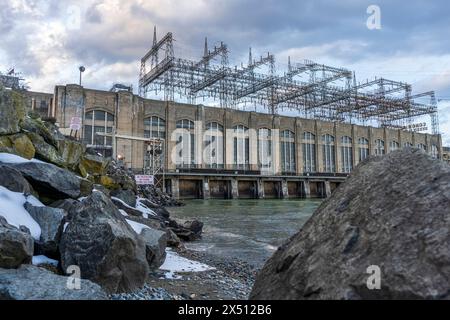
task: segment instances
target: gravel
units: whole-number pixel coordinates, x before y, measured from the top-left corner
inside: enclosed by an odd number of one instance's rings
[[[207,264],[216,268],[216,270],[201,272],[179,273],[175,279],[166,279],[164,271],[159,270],[150,274],[150,278],[147,284],[141,289],[132,293],[114,294],[109,297],[113,300],[247,300],[253,285],[257,271],[255,267],[245,262],[236,259],[230,260],[231,259],[216,256],[202,252],[198,252],[182,250],[177,253],[191,260],[198,261]]]

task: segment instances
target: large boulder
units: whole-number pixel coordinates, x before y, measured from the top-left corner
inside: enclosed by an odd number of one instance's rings
[[[168,237],[166,232],[164,231],[148,228],[144,228],[140,234],[143,239],[144,239],[146,247],[146,258],[149,265],[150,269],[154,270],[159,268],[164,262],[166,257],[166,249]]]
[[[6,165],[0,164],[0,185],[14,192],[18,192],[28,194],[32,193],[33,191],[32,187],[19,171]]]
[[[67,214],[65,210],[57,208],[47,207],[42,207],[34,206],[27,202],[24,206],[34,220],[38,223],[41,228],[41,235],[39,241],[36,242],[36,254],[43,255],[52,258],[59,258],[59,251],[58,249],[60,240],[62,233],[65,220]]]
[[[18,133],[20,130],[19,124],[25,117],[26,110],[24,98],[17,92],[4,89],[0,87],[0,135],[4,135]]]
[[[67,139],[62,140],[58,140],[58,149],[64,164],[64,166],[69,168],[72,170],[77,171],[80,160],[85,151],[85,147],[82,143]]]
[[[57,275],[45,269],[30,265],[23,265],[18,269],[0,269],[0,300],[108,300],[107,295],[100,286],[88,280],[81,280],[79,289],[75,288],[71,286],[76,280],[68,277]]]
[[[37,158],[46,162],[49,162],[61,167],[65,166],[64,160],[58,151],[56,147],[46,142],[43,137],[35,133],[29,132],[31,133],[27,133],[28,136],[35,148],[36,158]]]
[[[359,165],[344,184],[339,187],[332,196],[323,203],[299,232],[290,239],[270,258],[258,276],[251,294],[251,299],[450,299],[450,166],[438,160],[434,160],[417,148],[393,152],[384,157],[373,157]],[[378,279],[381,285],[378,290]]]
[[[61,262],[64,269],[71,265],[76,265],[80,267],[83,278],[89,279],[99,284],[110,293],[131,291],[144,285],[148,275],[149,269],[146,259],[146,250],[144,241],[128,224],[125,219],[107,196],[98,191],[94,191],[91,196],[81,202],[72,210],[69,222],[62,236],[60,244]]]
[[[80,166],[80,171],[83,171],[91,175],[98,175],[100,176],[105,174],[107,170],[110,163],[110,161],[103,157],[96,155],[89,154],[85,153],[80,159],[79,168]]]
[[[78,198],[81,193],[80,189],[81,179],[71,172],[60,168],[52,164],[39,162],[28,162],[24,163],[7,164],[20,172],[31,184],[36,191],[42,196],[57,200],[59,199],[72,198]]]
[[[33,255],[33,239],[29,231],[25,227],[17,228],[7,223],[6,219],[0,215],[0,268],[16,268],[25,263],[30,263]]]
[[[8,138],[10,142],[10,152],[8,153],[12,153],[20,156],[27,159],[32,159],[35,155],[35,149],[31,141],[26,134],[20,133],[17,134],[8,136],[4,136],[3,138]]]

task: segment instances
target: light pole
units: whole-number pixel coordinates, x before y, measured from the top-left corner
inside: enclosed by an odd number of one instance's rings
[[[82,83],[82,73],[86,71],[84,70],[86,70],[84,66],[80,66],[79,69],[80,73],[79,78],[79,83],[80,87]]]

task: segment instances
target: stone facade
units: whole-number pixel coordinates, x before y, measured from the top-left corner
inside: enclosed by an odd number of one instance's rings
[[[391,142],[401,147],[409,144],[413,146],[423,145],[429,154],[442,158],[441,136],[397,130],[315,120],[243,111],[144,99],[127,91],[111,92],[87,89],[77,85],[67,85],[55,87],[53,114],[62,130],[69,132],[71,119],[76,116],[82,117],[84,124],[86,114],[92,111],[104,111],[114,116],[113,125],[117,135],[144,137],[144,118],[157,117],[165,122],[165,169],[167,177],[171,179],[172,193],[177,194],[176,186],[181,183],[175,179],[189,179],[199,182],[197,188],[198,196],[207,197],[211,193],[209,180],[226,180],[229,189],[227,193],[232,197],[238,193],[239,185],[234,179],[254,179],[256,187],[256,197],[264,197],[264,191],[277,190],[279,197],[288,196],[288,190],[294,188],[288,181],[301,183],[301,193],[307,196],[310,191],[309,183],[317,178],[318,185],[312,188],[319,189],[322,194],[329,194],[333,188],[333,178],[337,184],[348,173],[344,168],[342,152],[344,137],[348,137],[351,167],[356,167],[360,159],[360,137],[368,141],[368,154],[375,154],[379,141],[384,142],[384,153],[390,153]],[[206,127],[210,122],[215,122],[224,128],[223,138],[223,165],[212,170],[203,159],[205,143],[203,139]],[[186,168],[180,166],[172,159],[177,146],[177,123],[181,120],[194,122],[193,133],[194,146],[192,152],[195,164]],[[122,156],[127,167],[138,172],[143,169],[145,142],[117,138],[115,147],[116,155]],[[262,128],[270,129],[272,133],[272,144],[271,169],[267,172],[261,173],[258,158],[258,131]],[[285,129],[293,133],[295,145],[295,171],[284,172],[281,164],[283,160],[280,154],[281,141],[278,137]],[[235,143],[234,126],[242,126],[248,129],[248,164],[244,169],[235,167]],[[305,155],[303,145],[305,132],[312,133],[314,138],[315,171],[307,173],[303,161]],[[325,169],[326,157],[330,158],[330,154],[325,156],[324,139],[325,134],[334,138],[333,144],[334,148],[327,149],[334,153],[334,172]],[[274,179],[279,182],[279,186],[268,183],[265,187],[263,182]],[[83,139],[84,133],[82,129],[77,135]]]

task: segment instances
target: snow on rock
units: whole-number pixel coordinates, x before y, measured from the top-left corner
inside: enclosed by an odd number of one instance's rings
[[[43,255],[39,255],[37,256],[33,256],[32,260],[32,264],[36,266],[42,265],[44,264],[51,265],[57,267],[58,263],[58,261],[49,258]]]
[[[19,156],[13,154],[7,153],[0,153],[0,162],[12,164],[17,164],[29,162],[34,162],[45,163],[45,162],[35,159],[33,159],[29,160]]]
[[[166,277],[173,277],[173,272],[200,272],[212,270],[215,270],[215,268],[202,263],[185,258],[172,251],[167,250],[166,253],[167,255],[164,264],[159,268],[165,271],[169,271],[169,273],[166,273]]]
[[[136,222],[128,219],[126,219],[127,222],[137,234],[141,234],[142,230],[148,228],[146,229],[150,229],[149,227],[143,224],[139,223]]]
[[[119,211],[122,215],[126,217],[129,216],[123,209],[119,209]]]
[[[35,198],[30,196],[27,197],[22,193],[13,192],[9,190],[2,186],[0,186],[0,215],[4,217],[10,225],[12,225],[18,228],[22,225],[27,227],[31,232],[32,237],[36,240],[39,240],[41,233],[41,229],[37,222],[34,220],[24,207],[25,202],[29,202],[33,204],[33,205],[37,204],[40,206],[45,206]]]
[[[136,207],[132,207],[127,204],[122,200],[116,197],[111,197],[111,199],[119,202],[125,206],[126,207],[135,210],[137,210],[141,212],[143,217],[146,218],[147,218],[151,215],[156,217],[156,213],[143,204],[140,200],[142,198],[137,198]]]
[[[148,218],[149,215],[156,216],[156,213],[152,210],[150,209],[141,202],[141,198],[138,198],[136,204],[136,209],[142,212],[144,218]]]

